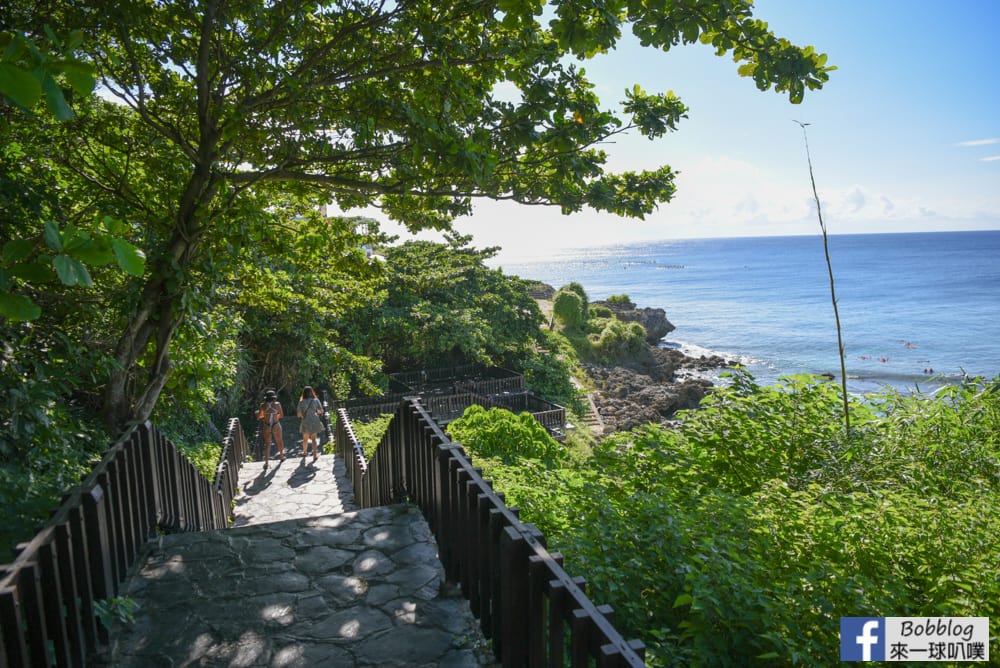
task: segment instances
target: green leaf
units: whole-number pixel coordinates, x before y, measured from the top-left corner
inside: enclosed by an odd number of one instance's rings
[[[10,275],[30,283],[44,283],[52,281],[56,279],[56,275],[51,266],[41,262],[26,262],[24,263],[16,264],[8,268]]]
[[[0,94],[9,98],[22,107],[31,108],[36,104],[41,96],[42,88],[37,79],[28,72],[9,63],[0,63]]]
[[[74,92],[81,96],[87,95],[93,91],[96,83],[94,75],[94,68],[91,64],[75,61],[65,61],[59,64],[63,73]]]
[[[53,250],[57,252],[62,252],[63,248],[62,241],[62,236],[56,224],[50,221],[45,223],[44,236],[47,245]]]
[[[34,246],[33,241],[26,239],[14,239],[4,244],[2,252],[2,258],[5,263],[15,263],[20,261],[29,256]]]
[[[143,252],[128,242],[121,239],[112,239],[111,244],[116,258],[120,267],[129,274],[139,277],[143,275],[145,268],[145,256]]]
[[[59,254],[53,260],[53,264],[60,279],[64,284],[70,286],[81,285],[85,287],[93,287],[93,282],[86,268],[79,260],[63,254]]]
[[[48,108],[53,115],[60,121],[65,121],[74,118],[75,114],[68,105],[62,91],[56,82],[50,75],[46,75],[41,86],[45,93]]]
[[[673,608],[682,607],[680,606],[689,605],[693,603],[693,597],[687,593],[683,593],[676,598],[673,604]]]
[[[89,234],[81,230],[72,224],[68,224],[62,232],[63,252],[72,253],[82,247],[88,245],[91,239]]]
[[[88,240],[82,245],[69,251],[75,257],[90,265],[99,266],[107,265],[115,260],[115,256],[112,249],[111,243],[105,238]]]
[[[40,307],[32,302],[28,297],[21,295],[17,295],[5,292],[0,292],[0,314],[12,321],[27,321],[37,319],[41,313]]]

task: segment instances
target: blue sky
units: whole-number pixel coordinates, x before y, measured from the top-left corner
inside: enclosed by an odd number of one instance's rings
[[[613,170],[651,168],[667,163],[680,172],[677,197],[642,222],[589,212],[564,216],[555,209],[488,202],[477,205],[475,216],[457,221],[457,230],[474,236],[476,246],[500,245],[502,261],[543,255],[562,248],[688,237],[819,234],[801,130],[792,119],[808,122],[809,144],[824,216],[831,233],[888,232],[1000,228],[1000,0],[837,0],[758,0],[755,13],[779,35],[826,53],[836,69],[823,90],[808,92],[802,105],[790,105],[786,96],[757,90],[751,79],[739,77],[731,57],[719,58],[705,45],[680,46],[668,53],[645,50],[629,39],[612,54],[583,64],[605,106],[614,108],[635,82],[649,91],[675,90],[691,110],[674,135],[652,142],[636,135],[606,146]]]

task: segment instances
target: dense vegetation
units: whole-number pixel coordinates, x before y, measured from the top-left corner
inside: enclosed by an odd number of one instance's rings
[[[492,251],[472,249],[467,239],[394,246],[370,220],[319,214],[332,201],[344,210],[373,205],[412,229],[445,229],[480,196],[557,207],[568,213],[586,207],[640,218],[674,195],[674,171],[667,165],[644,172],[609,173],[601,143],[630,130],[654,139],[674,129],[688,111],[677,95],[628,88],[617,111],[608,111],[570,55],[584,60],[614,48],[624,28],[656,50],[699,41],[739,62],[739,73],[796,101],[827,80],[826,56],[776,37],[745,0],[660,6],[616,1],[542,3],[421,2],[257,3],[248,1],[39,3],[11,0],[0,14],[0,391],[0,499],[6,514],[0,530],[0,563],[127,425],[149,419],[209,471],[223,419],[248,413],[264,387],[275,387],[287,402],[307,382],[341,393],[376,389],[387,370],[471,360],[510,365],[526,373],[533,388],[564,404],[576,400],[568,373],[579,351],[609,359],[628,353],[638,333],[601,313],[588,313],[581,293],[574,347],[539,329],[541,316],[520,282],[484,266]],[[610,444],[592,455],[609,468],[599,473],[583,464],[590,450],[557,448],[546,442],[519,455],[505,480],[554,480],[536,491],[539,523],[574,550],[578,563],[594,563],[594,581],[637,627],[666,638],[681,632],[672,618],[643,617],[612,591],[614,568],[597,561],[598,541],[627,539],[571,533],[578,517],[545,512],[545,497],[591,499],[595,513],[624,513],[631,491],[611,487],[614,461],[630,462]],[[522,419],[501,440],[536,444],[541,435]],[[636,509],[654,503],[655,486],[634,493]],[[687,657],[699,651],[693,627],[681,646]],[[715,604],[690,584],[691,607]],[[626,452],[659,451],[639,441]],[[384,262],[365,251],[383,248]]]
[[[11,0],[0,14],[0,506],[0,561],[4,561],[97,455],[132,421],[150,419],[205,465],[224,417],[245,415],[266,385],[291,398],[307,382],[341,393],[378,389],[386,370],[470,361],[506,364],[524,372],[535,391],[572,407],[577,395],[568,379],[577,359],[613,361],[636,353],[642,332],[589,305],[583,286],[569,285],[554,300],[560,331],[540,330],[541,316],[519,281],[484,266],[491,253],[453,235],[446,244],[392,244],[370,220],[319,215],[331,200],[345,209],[373,204],[413,229],[446,229],[478,196],[641,217],[674,195],[674,172],[667,166],[641,173],[610,174],[600,144],[630,129],[654,139],[675,127],[688,111],[677,95],[630,88],[618,112],[607,111],[570,55],[586,60],[614,47],[625,27],[654,49],[700,41],[740,62],[739,73],[798,100],[827,80],[826,56],[781,40],[751,15],[750,2],[643,3],[614,1],[537,3],[342,2],[319,11],[310,3],[127,2],[39,3]],[[835,660],[840,615],[1000,615],[1000,443],[998,382],[973,381],[932,396],[886,394],[852,401],[852,431],[841,430],[838,394],[827,382],[797,378],[766,389],[742,374],[672,430],[653,426],[592,443],[557,444],[532,421],[498,411],[472,410],[451,428],[513,502],[567,555],[570,571],[587,574],[595,599],[613,604],[626,635],[644,638],[654,665],[830,664]]]
[[[732,386],[712,394],[701,409],[687,413],[677,428],[648,427],[604,439],[586,459],[569,449],[556,456],[545,437],[526,445],[533,434],[509,414],[487,422],[476,412],[449,427],[523,516],[546,532],[551,547],[565,553],[569,571],[586,574],[593,597],[616,608],[616,625],[628,636],[641,637],[650,648],[649,665],[832,665],[839,657],[839,616],[1000,616],[1000,381],[971,380],[932,396],[885,393],[851,401],[852,433],[844,439],[840,395],[835,386],[818,378],[793,377],[773,387],[761,387],[739,372]]]

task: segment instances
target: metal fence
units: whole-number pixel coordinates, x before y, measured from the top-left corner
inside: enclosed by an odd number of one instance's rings
[[[334,437],[354,487],[355,503],[364,508],[407,499],[421,508],[437,539],[440,557],[449,581],[459,583],[486,636],[492,640],[494,653],[504,666],[644,666],[644,645],[639,640],[625,641],[610,622],[611,608],[594,604],[586,597],[584,580],[571,577],[563,570],[561,555],[547,551],[544,537],[535,526],[521,522],[516,509],[506,506],[502,493],[496,493],[471,462],[460,445],[449,440],[417,397],[409,397],[400,403],[383,439],[370,461],[365,459],[345,409],[338,409]]]
[[[514,413],[530,412],[535,419],[552,434],[559,436],[564,434],[566,422],[566,412],[565,408],[536,396],[527,390],[517,392],[507,392],[500,394],[493,394],[489,396],[490,406],[504,408]]]
[[[18,546],[14,562],[0,566],[0,668],[28,666],[81,666],[109,640],[106,629],[98,623],[95,603],[115,598],[142,546],[160,529],[170,531],[195,531],[227,527],[231,504],[237,485],[239,467],[246,457],[247,444],[238,419],[230,419],[213,482],[203,477],[185,457],[148,422],[132,428],[107,451],[81,484],[64,495],[58,509],[30,542]]]

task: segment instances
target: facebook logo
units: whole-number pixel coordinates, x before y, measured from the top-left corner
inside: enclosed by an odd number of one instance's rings
[[[886,648],[885,619],[878,617],[841,617],[840,622],[840,642],[841,646],[840,657],[841,661],[884,661]]]

